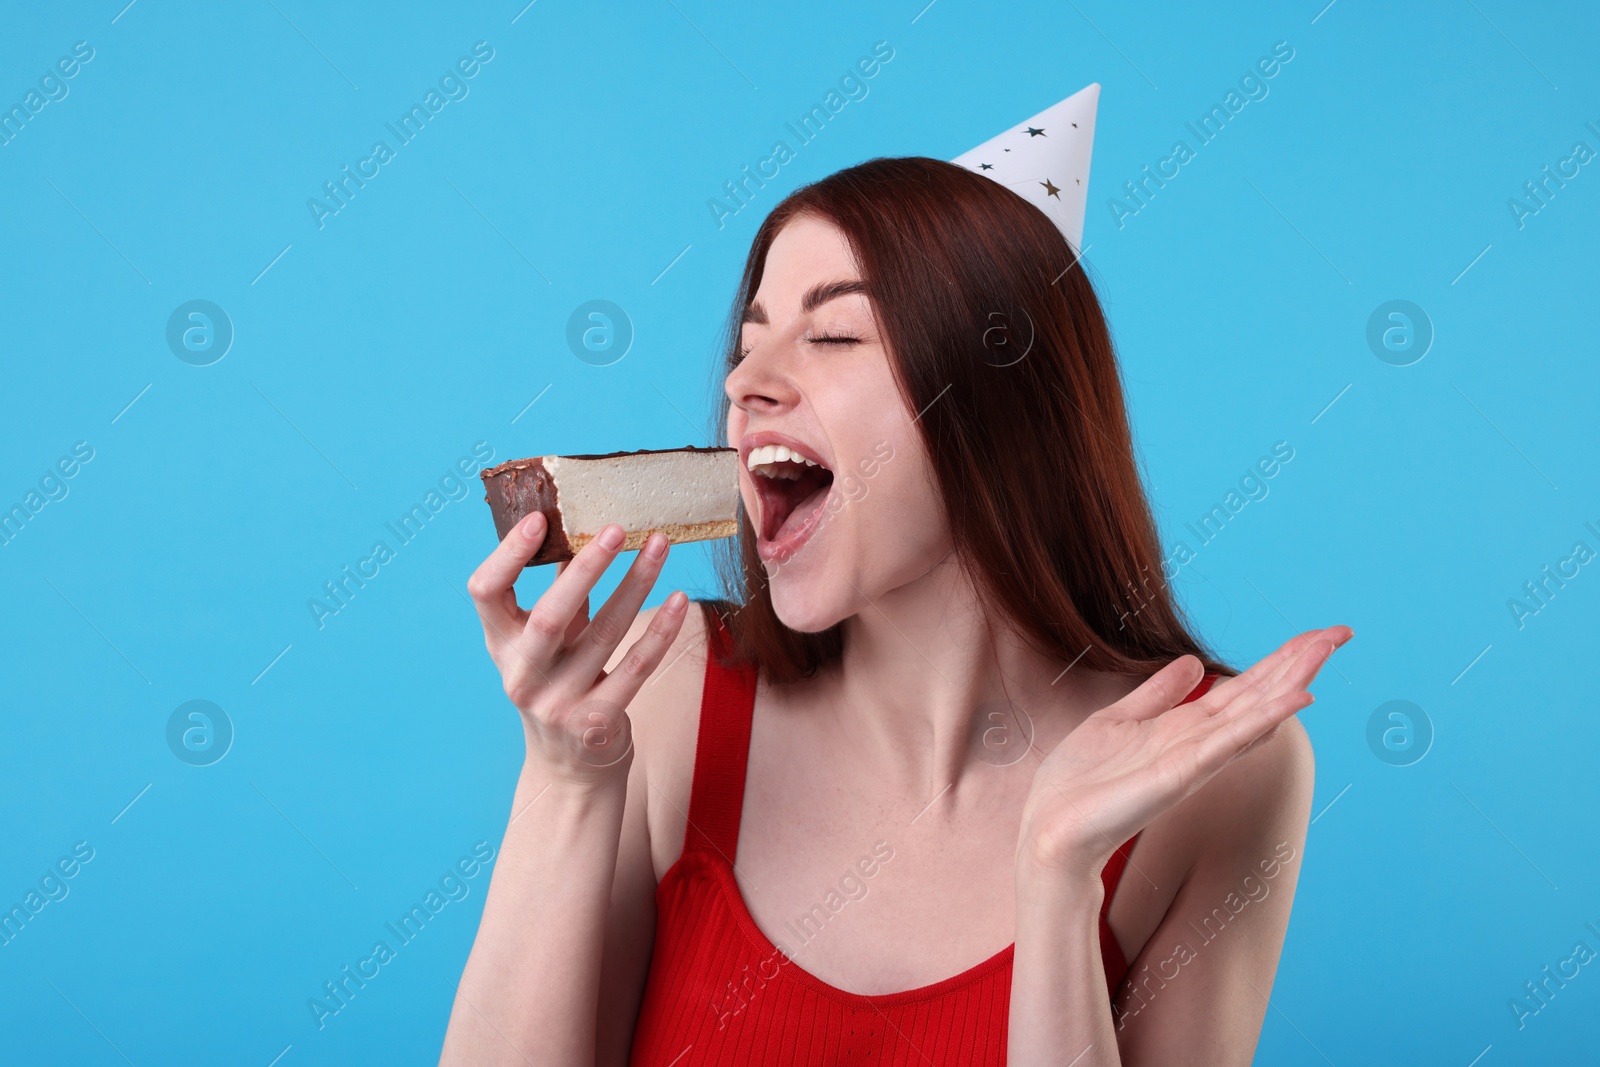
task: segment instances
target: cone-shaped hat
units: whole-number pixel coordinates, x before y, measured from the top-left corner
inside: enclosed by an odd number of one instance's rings
[[[1060,229],[1075,252],[1081,249],[1099,86],[1096,82],[953,160],[957,164],[998,181],[1040,208]]]

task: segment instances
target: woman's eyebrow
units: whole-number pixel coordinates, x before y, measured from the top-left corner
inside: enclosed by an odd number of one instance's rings
[[[858,279],[849,279],[817,284],[805,293],[801,302],[801,313],[808,313],[825,303],[842,296],[858,293],[864,294],[868,291],[864,283]],[[753,301],[747,307],[742,319],[743,323],[766,325],[769,321],[765,310],[758,301]]]

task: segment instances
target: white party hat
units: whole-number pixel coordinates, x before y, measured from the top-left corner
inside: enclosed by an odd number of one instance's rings
[[[1010,130],[957,157],[953,162],[997,181],[1039,207],[1064,234],[1075,253],[1080,249],[1085,215],[1096,110],[1100,86],[1095,82]]]

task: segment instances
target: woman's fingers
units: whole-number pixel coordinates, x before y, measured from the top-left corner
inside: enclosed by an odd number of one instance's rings
[[[552,664],[560,652],[569,627],[581,610],[586,612],[589,593],[617,555],[625,536],[621,525],[608,524],[596,537],[565,564],[549,588],[528,611],[519,643],[530,658],[542,664]]]
[[[1242,754],[1287,718],[1312,703],[1314,699],[1306,690],[1324,663],[1351,635],[1349,628],[1340,626],[1321,631],[1284,663],[1256,696],[1251,690],[1240,694],[1214,717],[1214,728],[1205,746],[1214,755],[1221,754],[1230,759]]]
[[[1241,699],[1260,700],[1273,694],[1281,687],[1298,657],[1320,636],[1341,632],[1343,636],[1336,637],[1336,647],[1350,636],[1349,628],[1341,626],[1325,630],[1312,630],[1295,636],[1241,674],[1219,680],[1194,703],[1209,714],[1216,714]],[[1194,655],[1185,655],[1169,663],[1114,706],[1126,718],[1144,720],[1176,708],[1200,681],[1204,674],[1203,663]]]
[[[577,639],[589,622],[589,608],[588,597],[586,594],[568,626],[563,639],[563,647],[569,646]],[[566,568],[567,564],[564,560],[556,565],[556,576],[559,578]]]
[[[1268,691],[1269,682],[1279,674],[1284,666],[1290,662],[1324,631],[1319,629],[1304,632],[1291,637],[1276,650],[1249,667],[1241,674],[1221,679],[1208,691],[1204,700],[1215,708],[1224,707],[1239,695],[1253,692],[1258,696]]]
[[[656,533],[649,538],[612,594],[596,613],[582,633],[566,650],[573,669],[586,682],[592,682],[597,677],[637,617],[643,603],[653,586],[667,557],[668,543],[664,535]]]
[[[469,579],[469,590],[482,619],[490,652],[499,668],[507,697],[526,716],[530,746],[542,749],[555,763],[586,776],[623,762],[631,751],[631,731],[626,709],[644,681],[658,666],[682,627],[689,599],[682,592],[674,593],[630,649],[614,677],[601,669],[633,624],[666,559],[667,538],[653,535],[594,619],[589,617],[589,595],[625,543],[622,527],[611,523],[573,558],[558,567],[552,584],[527,612],[516,605],[514,582],[545,538],[545,518],[534,514],[518,524]]]
[[[632,749],[631,725],[626,708],[637,695],[642,683],[658,666],[680,631],[688,602],[687,596],[679,590],[673,593],[656,613],[645,633],[633,644],[617,669],[609,674],[601,672],[600,679],[565,716],[565,736],[568,752],[589,769],[603,769],[618,764]]]
[[[514,583],[544,540],[546,529],[545,517],[536,511],[514,527],[468,579],[467,588],[482,621],[491,650],[516,639],[523,626],[526,615],[516,604]]]
[[[1213,773],[1261,742],[1267,734],[1296,713],[1313,703],[1314,697],[1302,689],[1279,694],[1256,703],[1241,717],[1218,720],[1215,727],[1200,743],[1199,762]]]
[[[1180,703],[1194,688],[1205,674],[1202,662],[1194,655],[1184,655],[1166,665],[1126,696],[1111,706],[1121,717],[1134,720],[1146,720],[1169,711]]]
[[[1236,699],[1241,708],[1226,710],[1220,713],[1224,717],[1248,714],[1250,708],[1288,693],[1306,691],[1328,658],[1352,635],[1348,627],[1338,626],[1316,631],[1304,644],[1297,644],[1293,652],[1254,690]]]
[[[623,659],[596,689],[597,695],[608,703],[625,708],[637,695],[644,682],[657,668],[679,633],[687,615],[688,597],[681,591],[674,591],[656,612],[644,634],[634,642]]]
[[[1202,777],[1209,777],[1231,760],[1264,742],[1264,738],[1285,720],[1314,701],[1307,689],[1325,662],[1353,633],[1348,627],[1338,626],[1295,636],[1276,652],[1256,664],[1263,669],[1253,681],[1222,695],[1220,705],[1208,700],[1221,686],[1215,686],[1200,700],[1193,703],[1200,715],[1181,716],[1190,705],[1175,707],[1173,716],[1162,720],[1178,748],[1196,744],[1195,755]],[[1227,681],[1237,681],[1246,677],[1240,675]]]

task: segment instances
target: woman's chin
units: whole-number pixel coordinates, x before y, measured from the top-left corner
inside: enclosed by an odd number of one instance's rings
[[[803,575],[795,571],[781,572],[769,579],[769,593],[774,613],[782,624],[789,629],[801,633],[819,633],[828,629],[846,617],[848,610],[843,599],[827,591],[828,583],[817,576]]]

